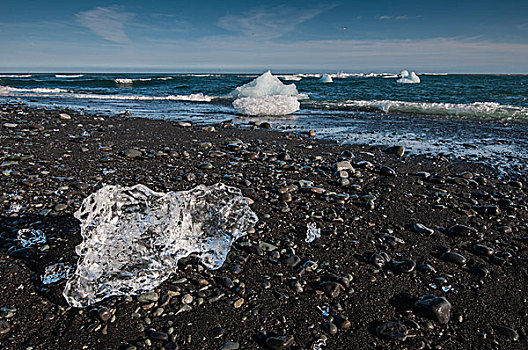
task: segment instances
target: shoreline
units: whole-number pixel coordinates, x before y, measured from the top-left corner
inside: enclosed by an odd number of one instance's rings
[[[310,349],[324,340],[327,349],[358,348],[528,348],[526,321],[528,316],[525,281],[528,276],[528,185],[523,177],[504,181],[491,166],[438,156],[394,155],[379,147],[350,145],[318,140],[296,133],[208,126],[148,119],[81,115],[69,110],[48,110],[3,103],[0,116],[2,211],[0,219],[0,278],[3,291],[0,296],[0,345],[4,348],[100,348],[237,349]],[[130,186],[139,183],[159,192],[176,191],[220,182],[243,189],[260,221],[252,232],[235,243],[223,268],[213,271],[205,269],[194,259],[186,259],[172,278],[160,285],[150,297],[113,297],[85,309],[70,308],[62,296],[63,281],[43,287],[39,279],[47,265],[58,262],[75,264],[74,246],[80,243],[79,223],[71,216],[85,198],[104,183]],[[428,294],[446,298],[452,306],[449,321],[421,308],[418,298]],[[37,228],[47,233],[48,242],[24,251],[15,240],[18,229],[26,227]],[[323,230],[320,238],[306,244],[306,224],[315,223]],[[459,232],[449,227],[464,224],[473,229]],[[340,161],[350,162],[340,173],[336,168]]]

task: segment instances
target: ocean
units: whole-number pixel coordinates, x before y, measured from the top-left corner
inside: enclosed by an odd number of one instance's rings
[[[288,116],[241,117],[233,106],[233,97],[229,95],[234,89],[255,79],[259,74],[94,74],[88,73],[70,74],[52,73],[44,74],[0,74],[0,102],[20,100],[31,106],[52,108],[61,107],[92,114],[122,115],[129,110],[133,117],[190,121],[194,123],[216,123],[228,120],[244,125],[265,120],[278,130],[293,131],[315,130],[318,137],[345,143],[381,145],[404,145],[410,153],[433,154],[444,154],[460,158],[488,162],[506,173],[525,173],[528,162],[528,75],[495,75],[419,74],[421,82],[417,84],[400,84],[394,73],[331,73],[332,83],[321,83],[321,74],[275,74],[286,84],[295,84],[302,97],[299,110]]]

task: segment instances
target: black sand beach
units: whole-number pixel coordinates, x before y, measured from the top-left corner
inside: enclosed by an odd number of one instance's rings
[[[276,132],[262,127],[251,130],[230,127],[229,123],[205,127],[176,122],[119,117],[81,115],[69,110],[30,109],[17,103],[0,105],[0,204],[0,348],[7,349],[440,349],[528,349],[527,331],[528,251],[528,184],[524,177],[503,179],[493,167],[446,157],[409,156],[404,149],[342,145],[316,140],[305,134]],[[79,223],[72,215],[87,196],[105,184],[133,185],[140,183],[161,192],[189,189],[199,184],[221,183],[238,187],[253,202],[251,206],[261,221],[234,245],[222,269],[208,271],[193,257],[180,262],[178,272],[155,290],[139,296],[110,298],[84,309],[71,308],[62,296],[65,281],[43,286],[40,279],[46,266],[56,263],[76,264],[75,246],[81,242]],[[18,230],[25,228],[41,229],[49,241],[24,249],[16,239]],[[321,238],[306,244],[306,226],[312,222],[321,228]]]

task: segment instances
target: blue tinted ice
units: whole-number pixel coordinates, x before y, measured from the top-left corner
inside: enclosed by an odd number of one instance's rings
[[[132,187],[105,186],[85,199],[81,207],[74,215],[81,223],[81,234],[84,241],[75,248],[80,258],[76,271],[68,282],[63,294],[70,305],[76,307],[84,307],[95,303],[109,296],[137,294],[155,288],[170,276],[177,268],[178,260],[195,252],[207,268],[217,269],[222,266],[233,242],[246,234],[246,230],[254,226],[258,219],[239,189],[221,184],[209,186],[200,185],[188,191],[161,193],[153,191],[142,185],[136,185]]]
[[[46,243],[46,236],[43,231],[36,229],[32,229],[26,228],[18,230],[17,235],[17,240],[21,246],[25,247],[29,247],[37,244],[41,244]]]

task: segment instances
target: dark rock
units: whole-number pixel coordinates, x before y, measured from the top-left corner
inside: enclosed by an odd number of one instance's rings
[[[175,342],[169,342],[165,344],[163,348],[165,350],[178,350],[179,348],[178,344]]]
[[[347,318],[342,315],[337,315],[336,317],[335,315],[334,321],[333,321],[336,326],[341,329],[347,329],[351,327],[351,323]]]
[[[334,323],[330,322],[326,321],[328,322],[324,322],[323,325],[324,330],[331,335],[333,335],[337,334],[338,330],[337,326]]]
[[[380,174],[386,176],[396,176],[397,174],[395,170],[387,166],[383,166],[380,170]]]
[[[381,324],[376,328],[376,332],[380,337],[392,340],[396,340],[405,341],[408,335],[408,330],[405,325],[398,322],[392,321],[388,321]]]
[[[421,296],[418,301],[416,301],[414,305],[417,311],[424,316],[432,319],[440,323],[445,324],[449,322],[450,318],[451,310],[452,306],[449,301],[445,298],[430,294]]]
[[[458,265],[463,266],[466,264],[466,258],[460,254],[453,252],[449,252],[442,253],[441,258],[444,260],[448,262],[454,263]]]
[[[218,349],[221,350],[236,350],[240,348],[240,344],[237,342],[226,342]]]
[[[286,266],[292,267],[293,268],[297,266],[301,261],[301,260],[298,256],[293,254],[281,260],[281,263]]]
[[[209,337],[216,339],[220,338],[225,335],[225,331],[224,329],[220,327],[218,327],[211,329],[208,333]]]
[[[159,331],[151,331],[149,334],[149,338],[153,339],[151,340],[162,341],[167,341],[169,337],[167,333]]]
[[[103,307],[98,310],[98,317],[102,320],[100,321],[106,322],[111,319],[113,315],[111,311],[107,308],[105,307]]]
[[[475,253],[476,254],[484,256],[491,256],[495,254],[495,250],[492,248],[484,245],[478,244],[476,244],[471,247],[471,251]]]
[[[471,273],[476,276],[485,278],[486,277],[489,275],[489,271],[486,267],[478,266],[472,266],[470,270]]]
[[[283,350],[289,348],[294,342],[294,338],[291,334],[286,336],[278,337],[268,337],[265,342],[267,347],[272,350]]]
[[[129,149],[124,152],[124,156],[128,158],[133,159],[138,158],[143,156],[141,155],[143,155],[141,151],[134,149]]]
[[[372,254],[369,259],[370,263],[379,268],[383,268],[386,262],[385,258],[380,254]]]
[[[339,283],[335,282],[324,282],[320,285],[325,294],[329,297],[334,298],[338,297],[341,291],[342,287]]]
[[[434,230],[430,228],[429,228],[424,225],[420,223],[415,223],[413,226],[413,230],[418,233],[420,233],[428,235],[432,235],[434,232]]]
[[[10,330],[10,326],[6,321],[2,320],[0,320],[0,334],[5,334],[9,332]]]
[[[477,232],[477,230],[471,227],[464,225],[457,224],[452,226],[448,228],[447,233],[451,235],[466,237],[474,236]]]
[[[511,340],[516,341],[519,339],[519,335],[517,331],[509,327],[497,325],[493,326],[494,330],[499,334],[510,339]]]
[[[395,155],[399,157],[401,157],[404,155],[405,151],[405,147],[400,145],[398,146],[392,146],[385,149],[385,151],[386,153]]]
[[[404,273],[408,273],[413,272],[416,266],[416,262],[412,260],[402,260],[400,261],[395,261],[391,263],[391,267],[395,272]]]

